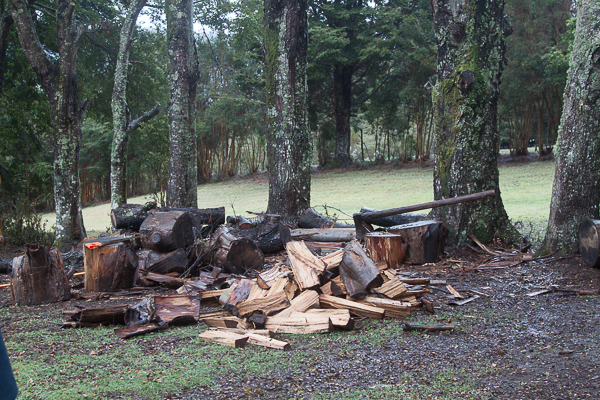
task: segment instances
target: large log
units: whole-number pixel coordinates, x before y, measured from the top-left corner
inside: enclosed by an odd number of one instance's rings
[[[213,255],[213,264],[229,272],[239,274],[244,274],[248,269],[261,270],[264,266],[264,254],[252,240],[235,236],[227,227],[222,225],[217,228],[210,241],[210,249],[216,249]]]
[[[307,208],[300,216],[298,220],[298,227],[301,228],[352,228],[355,226],[343,223],[339,223],[317,212],[312,208]]]
[[[339,267],[347,273],[349,277],[361,284],[366,289],[380,286],[383,282],[380,272],[375,264],[367,255],[358,241],[351,241],[344,249],[344,255]]]
[[[149,215],[149,211],[156,208],[156,202],[148,202],[144,205],[138,204],[123,204],[121,207],[111,210],[111,221],[114,229],[125,229],[134,231],[138,231],[141,225]]]
[[[443,222],[433,221],[423,221],[415,223],[397,226],[388,228],[388,232],[400,235],[404,237],[408,243],[407,260],[414,264],[433,263],[439,261],[439,256],[443,254],[445,242],[448,236],[448,230]]]
[[[590,219],[581,223],[578,230],[579,250],[582,258],[587,265],[594,268],[600,267],[600,220],[594,220]]]
[[[203,227],[205,225],[209,225],[213,227],[224,224],[226,220],[225,215],[225,207],[201,209],[193,207],[183,208],[160,207],[157,210],[161,212],[180,211],[187,212],[191,218],[193,223],[193,232],[196,239],[202,237]]]
[[[185,271],[188,263],[188,259],[184,249],[179,249],[166,253],[162,253],[146,249],[142,249],[136,252],[137,254],[140,267],[152,272],[160,274],[167,274],[173,272],[175,272],[179,274]]]
[[[229,233],[238,238],[244,238],[252,240],[264,254],[275,253],[283,249],[283,245],[280,234],[280,216],[278,215],[267,214],[262,222],[249,229],[245,229],[239,228],[231,230]]]
[[[326,228],[322,229],[292,229],[290,232],[292,240],[307,240],[319,242],[348,242],[354,240],[356,237],[356,233],[354,228],[347,228],[331,229]]]
[[[137,256],[130,246],[124,243],[115,243],[93,248],[83,247],[85,276],[84,285],[86,291],[101,292],[114,291],[132,288],[135,283],[135,278],[137,266]],[[85,244],[95,242],[102,243],[108,241],[114,238],[99,238],[87,240]]]
[[[389,227],[397,225],[401,225],[411,223],[422,221],[427,219],[427,214],[415,213],[404,213],[402,214],[394,215],[386,217],[372,219],[368,221],[373,225],[384,227]],[[371,208],[365,206],[361,208],[360,213],[377,212],[382,211],[382,210]]]
[[[154,250],[164,252],[173,251],[180,248],[185,248],[194,243],[193,223],[192,219],[186,211],[179,211],[159,212],[153,211],[149,217],[144,221],[140,227],[140,231],[143,247]]]
[[[50,250],[43,246],[33,245],[27,245],[25,255],[14,258],[12,267],[11,286],[11,292],[13,301],[15,305],[32,305],[56,302],[70,299],[70,287],[65,272],[61,255],[59,251],[55,249]]]
[[[405,239],[400,235],[380,232],[373,232],[375,233],[370,233],[365,236],[365,248],[371,259],[376,263],[382,261],[386,261],[388,268],[397,268],[402,262],[406,254],[408,245],[405,243]]]
[[[416,211],[450,205],[493,197],[496,195],[494,190],[490,190],[488,191],[445,199],[420,204],[373,212],[357,213],[353,214],[356,230],[356,235],[358,239],[363,239],[367,232],[364,223],[369,222],[375,219],[380,218]]]

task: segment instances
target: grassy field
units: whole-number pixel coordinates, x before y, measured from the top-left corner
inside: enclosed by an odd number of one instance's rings
[[[311,204],[321,213],[336,214],[340,219],[349,218],[341,212],[350,215],[359,211],[362,206],[366,206],[383,209],[404,206],[433,200],[432,168],[401,168],[380,167],[371,169],[346,171],[336,170],[313,174],[311,200]],[[510,218],[514,221],[526,221],[527,225],[526,230],[544,228],[548,217],[551,192],[554,170],[554,161],[545,161],[513,165],[500,166],[500,182],[502,198]],[[268,198],[268,182],[266,174],[253,177],[237,178],[222,182],[202,185],[198,189],[198,207],[205,208],[225,206],[227,215],[266,210]],[[92,232],[106,231],[110,226],[110,207],[107,203],[83,209],[85,227]],[[150,198],[139,197],[130,199],[130,203],[141,203]],[[45,215],[50,225],[54,223],[52,214]]]

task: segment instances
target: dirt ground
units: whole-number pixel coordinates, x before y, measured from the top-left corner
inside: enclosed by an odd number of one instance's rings
[[[582,296],[560,291],[530,297],[525,294],[548,288],[585,290],[600,288],[600,270],[586,267],[578,256],[568,258],[542,260],[505,268],[473,270],[465,263],[405,267],[406,274],[446,281],[460,293],[470,296],[479,291],[479,298],[462,306],[447,305],[452,297],[440,289],[426,296],[435,303],[436,313],[431,315],[419,310],[408,320],[413,323],[455,324],[457,328],[450,332],[428,333],[402,332],[399,319],[387,319],[381,322],[363,319],[358,321],[356,330],[329,340],[321,335],[307,335],[295,341],[291,352],[304,352],[306,361],[301,367],[291,366],[260,376],[252,372],[217,376],[214,384],[175,393],[164,394],[167,399],[213,399],[252,398],[279,399],[314,398],[434,398],[521,399],[596,399],[600,397],[600,296]],[[9,337],[16,326],[2,323],[3,334]],[[9,305],[6,296],[2,296],[0,308]],[[453,259],[462,257],[462,250],[454,250]],[[0,284],[7,281],[6,275],[0,275]],[[39,312],[39,307],[31,307],[32,314]],[[151,340],[146,346],[157,346]],[[410,397],[399,395],[410,392]]]

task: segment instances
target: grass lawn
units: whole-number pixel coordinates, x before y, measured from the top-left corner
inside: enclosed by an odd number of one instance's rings
[[[383,209],[405,206],[433,200],[432,179],[432,168],[403,168],[379,167],[366,170],[354,170],[350,171],[334,170],[313,174],[312,183],[311,203],[319,212],[337,215],[340,219],[351,218],[341,213],[351,215],[366,206]],[[502,198],[509,216],[513,221],[527,221],[523,234],[539,234],[539,229],[544,229],[549,213],[549,208],[554,171],[554,161],[543,161],[514,165],[504,165],[500,167],[500,182]],[[242,214],[247,211],[266,211],[268,196],[268,179],[265,174],[253,177],[237,178],[221,182],[202,185],[198,187],[198,207],[205,208],[225,206],[227,215]],[[106,231],[110,226],[110,205],[106,203],[98,206],[88,207],[83,210],[85,225],[89,233]],[[150,197],[139,197],[130,199],[130,203],[142,203]],[[46,214],[49,224],[54,224],[54,214]]]

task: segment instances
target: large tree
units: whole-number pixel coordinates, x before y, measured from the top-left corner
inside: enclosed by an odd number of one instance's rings
[[[198,85],[199,71],[198,59],[193,30],[193,0],[168,0],[165,5],[167,20],[167,50],[170,62],[168,66],[168,72],[170,88],[170,97],[168,113],[171,146],[169,176],[167,191],[167,205],[173,207],[197,207],[197,171],[196,116],[196,97]]]
[[[22,48],[40,82],[41,87],[48,97],[54,141],[54,196],[56,212],[56,225],[57,243],[62,247],[79,240],[86,236],[80,208],[80,190],[78,170],[79,166],[79,153],[81,141],[81,125],[87,102],[79,102],[76,70],[78,45],[82,30],[74,17],[75,4],[69,0],[57,0],[56,5],[57,61],[53,62],[49,59],[48,54],[40,42],[33,21],[28,2],[24,0],[10,0],[10,9]]]
[[[114,85],[111,104],[113,117],[113,139],[111,157],[111,209],[118,208],[127,201],[126,178],[126,164],[127,144],[130,134],[138,128],[140,124],[147,121],[157,115],[160,109],[156,106],[132,122],[131,113],[126,100],[126,95],[130,50],[137,19],[147,0],[132,0],[127,8],[121,31],[114,80]]]
[[[268,149],[269,179],[269,191],[268,212],[280,215],[286,219],[294,218],[310,206],[310,196],[312,149],[312,139],[308,125],[307,92],[306,74],[307,70],[307,29],[306,0],[265,0],[264,45],[266,64]]]
[[[515,233],[510,224],[501,199],[497,163],[498,140],[497,109],[500,79],[505,63],[505,41],[510,28],[504,16],[504,0],[431,0],[434,18],[438,51],[437,80],[433,96],[435,127],[435,141],[434,198],[438,200],[493,189],[497,197],[435,209],[432,216],[445,222],[450,230],[450,242],[460,242],[465,240],[468,234],[473,234],[483,241],[490,241],[496,233]]]
[[[577,247],[577,230],[580,223],[590,218],[598,219],[600,198],[600,12],[600,3],[596,0],[583,0],[578,3],[576,31],[564,95],[564,106],[560,125],[558,147],[548,226],[542,248],[547,252],[560,249],[566,252],[575,252]]]

